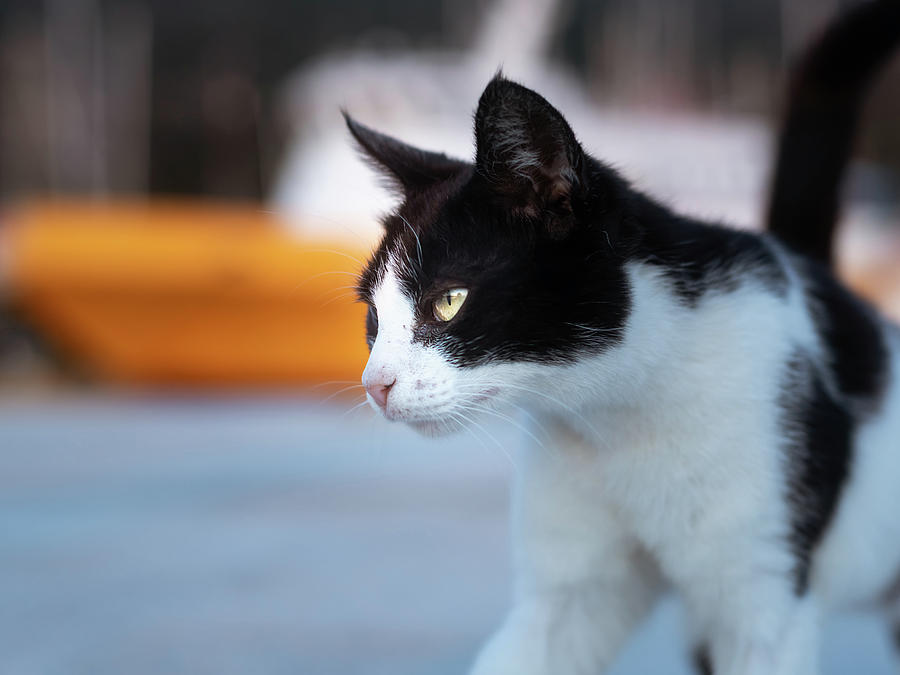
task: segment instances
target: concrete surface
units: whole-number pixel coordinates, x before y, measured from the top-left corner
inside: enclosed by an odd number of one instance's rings
[[[283,399],[112,398],[14,400],[0,399],[0,672],[4,675],[152,674],[461,675],[479,644],[501,617],[508,599],[506,512],[510,462],[493,440],[462,435],[442,442],[427,441],[375,418],[365,409],[344,415],[345,405]],[[824,652],[827,673],[894,673],[886,631],[874,619],[854,617],[829,624]],[[671,600],[663,604],[622,656],[614,675],[657,673],[685,675],[677,608]],[[515,429],[488,423],[484,429],[507,449],[517,445]]]

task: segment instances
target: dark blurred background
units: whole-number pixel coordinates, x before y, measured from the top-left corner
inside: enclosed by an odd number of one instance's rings
[[[0,195],[7,200],[36,193],[163,194],[206,195],[260,199],[269,192],[286,140],[288,123],[278,105],[280,88],[294,70],[325,54],[363,48],[373,53],[403,49],[465,49],[488,5],[484,0],[332,0],[328,2],[225,0],[45,0],[4,0],[0,5]],[[566,65],[598,104],[746,114],[773,120],[777,114],[786,66],[801,47],[847,0],[568,0],[562,4],[550,48],[550,57]],[[895,65],[872,101],[861,147],[864,157],[898,172],[900,165],[900,68]]]
[[[467,20],[478,9],[474,1],[445,2],[337,0],[332,2],[222,0],[193,2],[124,0],[5,0],[0,7],[0,159],[0,193],[7,198],[34,192],[167,193],[259,198],[265,194],[283,139],[274,103],[277,90],[291,71],[314,56],[352,46],[450,44],[463,42]]]

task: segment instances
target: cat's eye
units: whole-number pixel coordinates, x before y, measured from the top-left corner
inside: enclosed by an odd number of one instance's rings
[[[371,349],[376,339],[378,332],[378,317],[375,307],[370,305],[367,312],[365,325],[366,331],[366,340],[369,347]]]
[[[454,318],[464,303],[468,294],[468,290],[464,288],[454,288],[446,291],[434,302],[433,307],[434,315],[437,320],[445,322]]]

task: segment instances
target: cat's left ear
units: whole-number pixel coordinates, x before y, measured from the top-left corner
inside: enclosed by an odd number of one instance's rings
[[[512,202],[513,207],[530,216],[548,216],[551,236],[565,236],[574,221],[572,205],[582,182],[582,173],[586,160],[584,152],[563,115],[537,93],[509,80],[498,74],[487,86],[479,101],[475,119],[477,172],[488,179],[493,189]]]
[[[469,165],[462,161],[450,158],[443,154],[419,149],[367,127],[354,120],[346,111],[342,111],[348,128],[363,152],[389,181],[391,185],[407,196],[413,192],[422,190],[436,183],[454,176]]]

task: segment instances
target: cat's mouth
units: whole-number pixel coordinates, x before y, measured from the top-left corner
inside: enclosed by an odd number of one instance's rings
[[[362,375],[369,405],[388,421],[401,423],[426,436],[444,436],[479,425],[475,418],[494,412],[501,402],[501,388],[492,384],[472,382],[462,383],[443,380],[430,381],[426,380],[382,378],[394,380],[389,384],[382,384],[377,372],[373,375]]]
[[[471,414],[457,409],[453,406],[436,410],[407,410],[391,414],[391,411],[384,411],[386,419],[404,424],[422,435],[430,437],[437,437],[450,435],[464,429],[466,420]]]
[[[463,422],[468,415],[463,410],[451,405],[437,407],[421,408],[414,406],[397,406],[389,404],[383,408],[371,401],[373,408],[389,421],[403,424],[426,436],[443,436],[451,434],[463,428]]]
[[[480,417],[482,412],[488,412],[492,410],[491,401],[496,397],[500,390],[496,387],[490,387],[469,398],[466,401],[436,415],[417,419],[402,419],[402,417],[387,417],[403,422],[418,432],[426,436],[433,437],[446,436],[466,429],[470,424],[474,422],[473,417]]]

